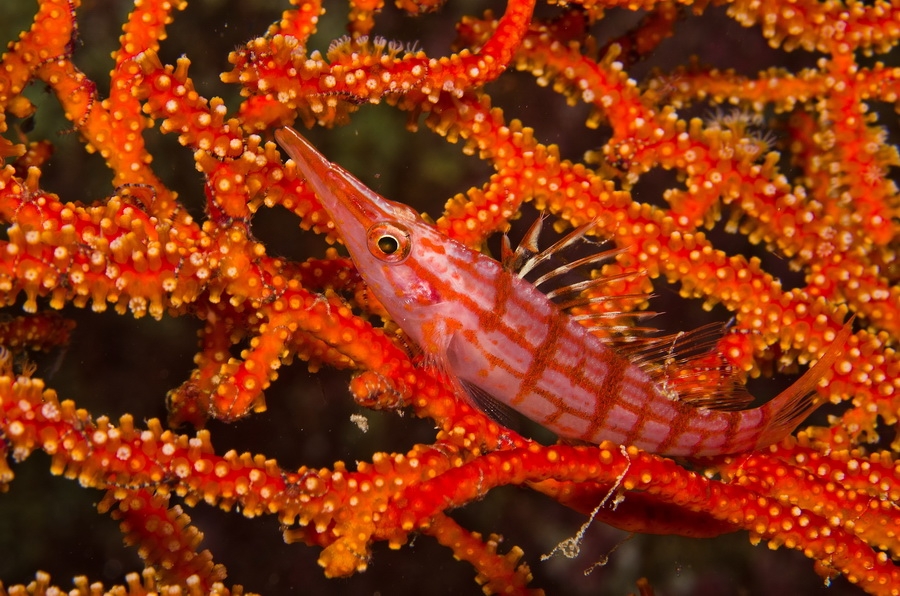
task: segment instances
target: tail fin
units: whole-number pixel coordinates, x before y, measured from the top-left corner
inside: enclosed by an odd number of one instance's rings
[[[820,380],[834,364],[839,355],[845,351],[845,345],[851,334],[854,317],[850,319],[836,336],[834,341],[822,357],[795,382],[764,406],[770,415],[771,420],[757,442],[757,449],[779,441],[790,433],[808,416],[824,402],[825,398],[815,391]]]

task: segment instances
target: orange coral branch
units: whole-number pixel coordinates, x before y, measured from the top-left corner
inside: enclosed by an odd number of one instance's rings
[[[139,545],[139,552],[145,563],[159,569],[164,582],[173,585],[190,585],[206,594],[226,575],[222,565],[213,565],[210,551],[195,552],[204,535],[190,524],[190,519],[178,506],[168,507],[168,497],[145,490],[117,489],[109,491],[97,507],[100,512],[105,513],[115,507],[112,517],[120,521],[120,527],[128,545]]]

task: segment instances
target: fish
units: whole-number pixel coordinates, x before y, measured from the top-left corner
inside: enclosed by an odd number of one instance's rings
[[[293,128],[283,127],[274,134],[330,216],[360,275],[397,325],[461,397],[490,414],[494,401],[509,407],[570,442],[596,444],[606,440],[662,455],[696,457],[743,453],[762,448],[783,439],[826,399],[815,388],[835,363],[852,330],[851,322],[843,326],[821,358],[785,390],[760,407],[746,408],[753,399],[737,373],[714,348],[726,327],[719,323],[657,338],[604,327],[611,324],[602,316],[585,321],[571,311],[595,299],[583,298],[585,289],[601,287],[604,279],[570,282],[565,275],[577,264],[595,264],[618,255],[619,249],[603,250],[555,268],[534,281],[525,277],[590,232],[591,223],[575,230],[544,251],[537,250],[535,225],[515,251],[505,240],[501,261],[449,238],[410,207],[380,196],[339,165],[330,162]],[[549,291],[540,287],[555,280],[561,285]]]

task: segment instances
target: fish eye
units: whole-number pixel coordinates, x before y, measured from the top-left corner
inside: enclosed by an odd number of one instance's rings
[[[400,244],[396,237],[387,234],[377,239],[377,244],[380,251],[386,255],[393,255],[398,249],[399,251]]]
[[[373,224],[368,231],[368,247],[373,256],[389,263],[400,263],[409,255],[411,246],[410,234],[407,228],[399,224],[384,222]]]

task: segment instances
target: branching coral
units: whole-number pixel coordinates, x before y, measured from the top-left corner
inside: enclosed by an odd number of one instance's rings
[[[31,26],[4,53],[0,70],[0,216],[8,226],[0,254],[0,294],[9,314],[0,327],[3,349],[0,371],[0,483],[15,486],[16,464],[38,450],[49,454],[51,472],[106,492],[98,507],[116,520],[145,563],[143,581],[133,574],[111,592],[139,594],[161,589],[227,593],[225,567],[200,546],[202,534],[181,509],[203,503],[250,517],[276,516],[288,541],[313,545],[328,578],[366,571],[380,542],[400,550],[417,534],[429,535],[475,569],[476,581],[489,593],[525,593],[533,583],[536,555],[474,532],[448,513],[508,485],[527,487],[583,514],[628,531],[706,537],[744,529],[754,541],[801,551],[828,580],[841,576],[872,594],[900,594],[900,525],[896,427],[900,405],[898,224],[896,120],[900,67],[893,66],[900,29],[898,7],[885,2],[585,2],[536,9],[530,0],[510,0],[499,18],[491,11],[459,21],[457,48],[447,51],[379,37],[383,3],[352,2],[348,36],[334,40],[325,54],[313,49],[323,7],[318,0],[294,2],[264,34],[235,48],[220,82],[241,92],[239,100],[204,96],[210,84],[192,75],[190,56],[169,60],[161,43],[186,2],[136,1],[122,30],[108,83],[82,70],[81,51],[93,38],[78,25],[91,10],[76,0],[40,0]],[[298,121],[309,127],[346,125],[380,103],[407,114],[409,129],[430,128],[494,170],[474,186],[454,188],[436,225],[448,236],[478,248],[521,216],[526,202],[553,215],[558,231],[590,220],[621,251],[603,274],[635,273],[601,289],[626,297],[676,284],[683,299],[725,308],[735,320],[716,350],[751,377],[809,363],[831,345],[848,314],[855,314],[856,329],[820,390],[836,405],[831,417],[764,451],[697,461],[675,461],[626,446],[542,444],[506,428],[458,399],[433,367],[422,361],[366,289],[350,261],[331,248],[305,259],[278,256],[254,222],[277,207],[297,217],[296,241],[316,233],[340,241],[319,201],[272,141],[275,129]],[[193,371],[165,396],[170,424],[128,413],[118,419],[76,407],[90,390],[51,386],[50,371],[35,354],[67,344],[72,323],[54,312],[71,306],[159,320],[195,319],[202,326]],[[428,419],[436,430],[397,447],[375,446],[354,464],[280,466],[272,456],[221,447],[222,420],[237,434],[268,407],[278,413],[286,406],[263,399],[282,368],[301,359],[313,374],[335,369],[354,370],[349,393],[360,407]],[[722,10],[788,59],[802,54],[806,62],[740,73],[690,62],[647,73],[646,64],[680,35],[678,27]],[[51,191],[47,180],[71,161],[31,126],[49,108],[28,87],[43,83],[86,150],[99,155],[110,177],[104,197]],[[541,134],[565,120],[549,110],[536,131],[497,108],[508,92],[538,95],[515,70],[529,74],[587,115],[586,158],[573,160]],[[152,148],[158,135],[174,138],[195,165],[201,183],[174,191]],[[786,288],[771,259],[727,252],[729,232],[802,273],[798,287]],[[641,20],[601,40],[599,32],[615,12],[645,11]],[[431,13],[436,3],[403,1],[404,12]],[[615,312],[624,302],[609,299],[590,307]],[[26,591],[39,592],[51,581],[41,573]],[[82,578],[75,582],[80,593],[104,590]],[[336,387],[328,390],[329,408],[345,398]],[[147,411],[120,395],[125,411]]]

